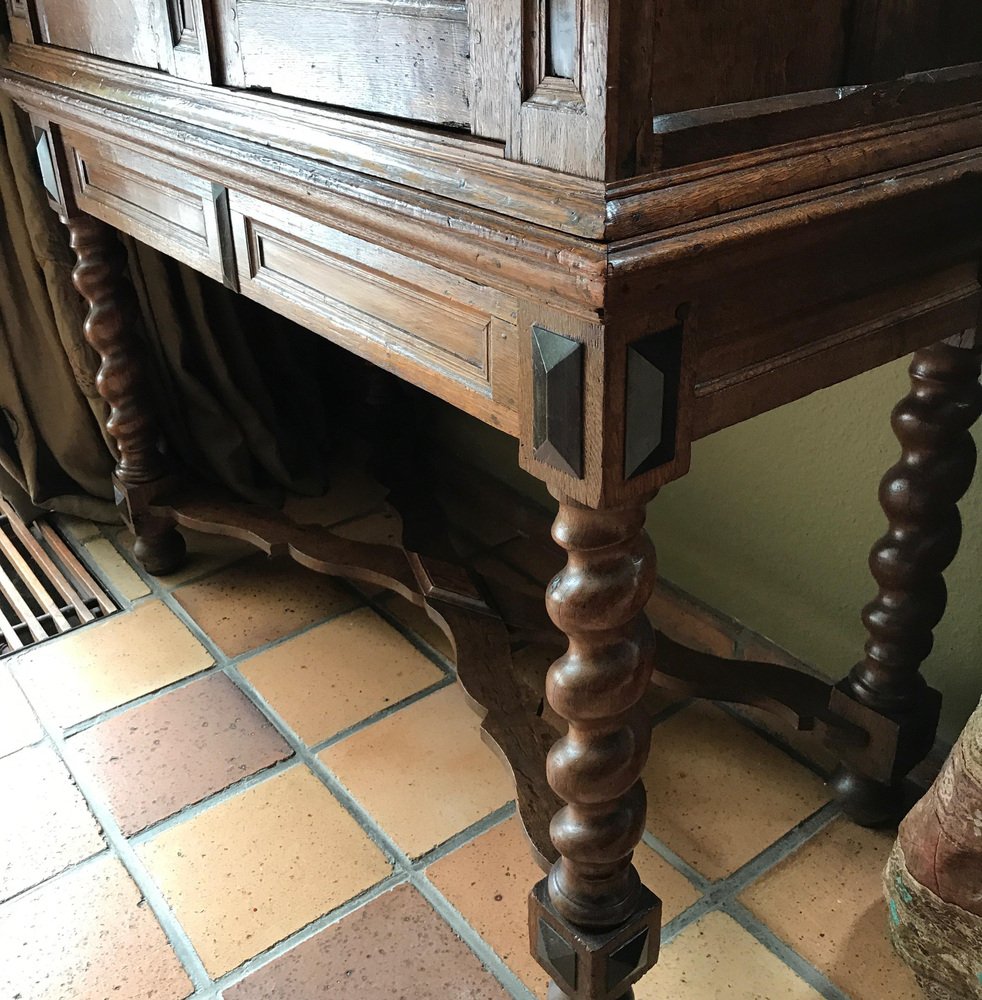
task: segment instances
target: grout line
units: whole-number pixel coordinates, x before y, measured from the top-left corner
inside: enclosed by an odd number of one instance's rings
[[[514,1000],[536,1000],[535,996],[524,983],[498,955],[491,946],[423,873],[414,871],[410,875],[409,881],[420,893],[437,913],[482,963],[489,972],[510,994]]]
[[[517,809],[514,799],[510,801],[433,848],[409,863],[409,868],[413,871],[421,871],[439,862],[461,847],[480,836],[501,825],[516,815]]]
[[[175,692],[220,671],[220,666],[214,663],[209,666],[124,703],[105,710],[87,719],[62,727],[65,740],[69,739],[127,712],[145,705],[159,697]]]
[[[790,856],[823,830],[841,814],[837,803],[827,803],[731,874],[715,882],[708,880],[676,855],[656,838],[646,832],[644,841],[692,881],[703,893],[703,897],[664,926],[662,936],[662,944],[668,944],[683,931],[711,911],[725,908],[731,903],[736,904],[736,898],[750,885]]]
[[[409,881],[405,871],[394,870],[391,874],[329,912],[319,917],[216,979],[212,988],[204,993],[196,994],[196,1000],[218,995],[221,990],[229,988],[317,935],[324,930],[338,923],[355,911],[375,901],[382,896]]]
[[[106,832],[110,853],[120,857],[145,895],[196,985],[195,1000],[218,998],[225,989],[391,889],[407,882],[413,885],[498,980],[516,999],[535,1000],[530,991],[426,876],[425,869],[514,815],[515,805],[510,802],[415,860],[406,855],[316,754],[451,684],[454,672],[447,658],[391,613],[389,592],[368,596],[338,579],[359,604],[238,656],[227,658],[173,596],[173,592],[145,573],[127,551],[115,546],[151,588],[151,593],[170,608],[214,657],[213,667],[73,728],[69,735],[212,672],[223,671],[264,715],[293,750],[293,756],[258,772],[136,835],[120,849],[109,829],[122,837],[111,816],[80,781],[79,786]],[[394,866],[392,873],[382,881],[219,978],[211,981],[179,923],[132,848],[244,791],[304,763]],[[240,672],[239,664],[334,619],[366,607],[370,607],[446,674],[445,679],[371,716],[309,749]],[[830,802],[728,877],[714,883],[706,879],[665,844],[646,831],[642,840],[695,885],[703,897],[663,928],[663,941],[667,943],[705,914],[716,909],[729,915],[828,1000],[848,1000],[837,987],[763,925],[736,899],[746,887],[806,843],[839,815],[838,807]],[[727,705],[719,706],[813,772],[812,763]],[[665,721],[692,704],[689,699],[668,706],[654,717],[656,724]],[[51,737],[66,766],[64,739]],[[330,527],[373,516],[369,513],[355,515]],[[227,564],[203,573],[201,579],[227,568]],[[511,564],[511,568],[531,580],[530,574]],[[106,851],[81,863],[91,863],[106,855]],[[131,610],[133,602],[120,602],[123,610]],[[109,828],[103,820],[102,811],[109,817]],[[502,546],[486,546],[487,553]]]
[[[338,744],[346,739],[395,714],[456,683],[456,678],[448,676],[412,694],[377,711],[316,744],[309,746],[310,752],[316,755]]]
[[[685,697],[671,703],[650,717],[652,728],[662,724],[696,703],[696,699]]]
[[[452,659],[430,644],[397,616],[388,606],[392,599],[399,596],[392,592],[383,591],[381,595],[366,598],[367,603],[377,614],[447,675],[456,679],[456,666]],[[425,615],[425,609],[418,608]],[[434,622],[435,627],[440,627]]]
[[[510,802],[414,861],[404,852],[327,766],[314,755],[286,725],[279,715],[251,686],[235,667],[229,666],[228,673],[246,695],[254,699],[302,760],[354,819],[369,838],[393,864],[394,873],[400,873],[424,895],[495,977],[520,1000],[534,1000],[526,990],[516,992],[520,982],[488,945],[460,918],[453,918],[446,903],[420,872],[421,865],[433,863],[473,838],[507,819],[515,808]]]
[[[119,860],[134,882],[153,913],[196,990],[210,987],[212,981],[189,937],[137,853],[122,832],[109,807],[101,798],[97,783],[90,781],[84,765],[80,765],[60,731],[56,720],[41,712],[38,717],[48,736],[52,747],[66,768],[92,814],[100,826],[111,856]]]
[[[704,877],[693,867],[646,828],[642,836],[642,842],[657,853],[674,868],[687,878],[701,893],[706,893],[712,888],[712,882]]]
[[[851,1000],[848,996],[819,970],[800,955],[781,939],[769,928],[757,920],[745,906],[732,900],[721,905],[719,909],[733,919],[769,951],[795,972],[802,980],[812,987],[826,1000]]]
[[[840,814],[840,808],[835,802],[829,802],[763,850],[755,857],[720,882],[712,891],[716,897],[732,898],[741,893],[751,884],[799,849],[833,822]]]
[[[266,781],[271,780],[301,764],[291,752],[290,756],[241,779],[211,795],[194,803],[190,803],[180,810],[129,836],[129,841],[136,845],[141,845],[183,823],[194,819],[203,813]]]

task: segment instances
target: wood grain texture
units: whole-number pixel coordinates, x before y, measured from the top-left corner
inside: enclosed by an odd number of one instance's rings
[[[94,55],[203,82],[211,82],[203,0],[117,0],[110,4],[97,0],[32,0],[41,42],[61,48]]]
[[[780,0],[757,0],[753,4],[733,3],[726,0],[655,0],[651,47],[655,114],[721,105],[845,84],[842,78],[848,0],[834,0],[822,3],[790,4]]]
[[[470,46],[465,3],[454,0],[236,0],[236,38],[244,85],[327,104],[422,121],[469,127],[471,122],[469,53]]]
[[[918,71],[982,60],[982,18],[975,0],[856,0],[847,26],[849,42],[845,72],[848,81],[857,83],[888,79]]]
[[[165,0],[119,0],[108,5],[100,0],[34,0],[41,29],[41,39],[48,44],[153,69],[168,70],[172,68],[172,48],[170,24]]]
[[[276,308],[364,357],[448,399],[474,415],[514,434],[516,426],[517,348],[515,300],[492,289],[298,216],[232,192],[230,200],[242,292]]]
[[[901,457],[881,482],[880,499],[888,520],[888,531],[872,548],[869,563],[879,593],[862,611],[868,637],[863,658],[833,692],[832,706],[849,716],[851,703],[879,718],[869,727],[872,739],[869,753],[848,752],[830,783],[846,814],[859,823],[872,826],[895,821],[909,808],[903,789],[904,778],[931,750],[940,712],[941,695],[929,687],[919,669],[933,648],[933,631],[942,619],[948,601],[944,572],[957,553],[962,535],[958,503],[973,480],[977,451],[969,429],[982,413],[982,350],[976,321],[947,341],[917,351],[910,366],[911,392],[893,411],[892,425],[902,448]],[[876,751],[876,745],[885,741],[892,751],[885,760]]]
[[[891,423],[903,450],[898,463],[887,472],[881,484],[880,499],[890,527],[870,553],[870,567],[880,592],[862,613],[869,635],[864,657],[849,676],[849,691],[858,701],[888,714],[915,707],[926,685],[918,670],[933,648],[933,630],[943,617],[947,599],[943,573],[955,556],[961,540],[961,520],[957,505],[968,489],[975,472],[976,448],[969,430],[982,414],[982,386],[979,381],[982,364],[982,345],[962,347],[943,342],[916,352],[910,368],[911,393],[895,408]],[[974,325],[969,329],[968,344],[976,337]]]
[[[554,712],[570,726],[548,755],[547,771],[551,788],[567,804],[552,821],[552,838],[560,857],[549,876],[549,898],[560,915],[574,925],[594,930],[616,927],[632,918],[640,898],[640,882],[630,859],[644,829],[646,798],[640,776],[650,749],[650,720],[640,703],[648,687],[654,663],[654,637],[643,611],[655,582],[655,559],[652,544],[644,530],[644,505],[593,511],[560,496],[560,509],[553,531],[554,540],[569,553],[567,566],[554,580],[547,591],[547,606],[553,622],[569,639],[569,650],[550,669],[545,693]]]
[[[118,453],[114,478],[118,501],[136,535],[134,553],[152,574],[164,574],[175,570],[185,555],[184,541],[169,521],[148,515],[146,500],[158,484],[166,480],[166,470],[158,445],[158,430],[148,404],[148,388],[141,349],[135,331],[137,312],[133,292],[124,274],[127,255],[111,227],[90,216],[67,209],[62,218],[70,233],[70,244],[78,259],[73,274],[74,285],[89,306],[84,328],[85,339],[101,358],[96,380],[97,390],[110,408],[105,428],[117,445]]]
[[[81,209],[131,234],[217,280],[223,280],[223,267],[218,222],[211,184],[186,171],[176,169],[155,159],[71,130],[63,130],[62,134],[67,147],[71,182],[74,198]]]

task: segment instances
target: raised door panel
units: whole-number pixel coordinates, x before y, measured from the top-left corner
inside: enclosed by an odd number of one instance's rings
[[[99,56],[204,82],[211,82],[211,76],[202,0],[99,0],[25,0],[28,6],[33,5],[36,42]]]
[[[441,124],[471,125],[471,88],[467,8],[463,0],[218,0],[228,84],[270,90],[275,93],[378,114]]]

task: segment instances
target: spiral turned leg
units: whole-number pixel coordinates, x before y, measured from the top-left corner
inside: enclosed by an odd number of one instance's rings
[[[650,720],[639,703],[649,684],[653,667],[654,637],[644,611],[655,581],[655,552],[644,530],[644,503],[618,509],[592,510],[560,496],[560,508],[552,536],[569,553],[566,568],[551,582],[546,599],[551,618],[569,639],[568,651],[550,668],[546,692],[552,708],[569,723],[569,731],[552,749],[547,764],[550,785],[567,804],[553,819],[550,833],[560,857],[548,878],[534,888],[530,902],[530,928],[533,953],[553,978],[550,997],[583,1000],[630,1000],[632,984],[658,960],[661,902],[642,885],[631,859],[645,827],[646,797],[640,777],[650,749]]]
[[[917,352],[910,367],[912,391],[893,411],[892,426],[902,446],[902,457],[881,481],[880,500],[889,522],[888,532],[873,546],[869,564],[880,591],[862,613],[869,634],[864,656],[839,687],[839,692],[896,725],[896,751],[890,781],[877,780],[861,758],[845,763],[831,782],[847,813],[864,826],[895,820],[902,806],[901,784],[905,776],[931,750],[940,709],[940,697],[928,687],[919,669],[933,647],[933,631],[945,612],[947,593],[943,573],[957,554],[961,537],[961,520],[957,505],[972,482],[977,452],[969,429],[982,413],[982,388],[979,383],[982,346],[974,332]]]
[[[178,568],[185,554],[185,543],[172,524],[148,514],[147,509],[165,478],[164,462],[157,445],[157,430],[149,408],[140,346],[133,333],[135,311],[133,291],[125,276],[126,254],[112,227],[84,213],[63,216],[78,261],[72,275],[75,287],[90,307],[84,328],[86,339],[101,358],[96,387],[110,407],[106,428],[118,447],[118,459],[114,477],[117,503],[135,535],[135,554],[147,571],[158,576]]]

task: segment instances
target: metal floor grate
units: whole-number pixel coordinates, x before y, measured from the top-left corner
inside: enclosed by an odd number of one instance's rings
[[[29,528],[5,499],[0,498],[0,657],[66,632],[115,612],[118,608],[58,532],[42,518]]]

